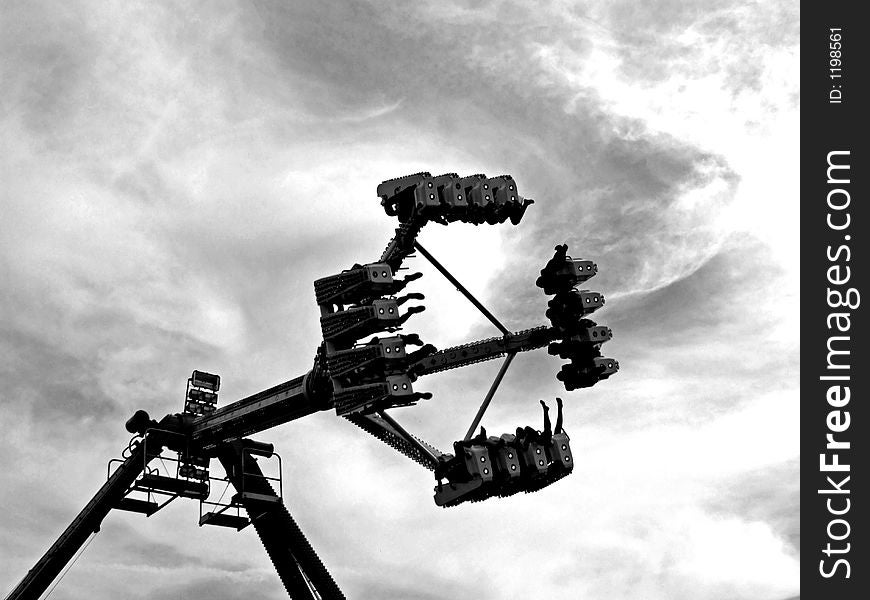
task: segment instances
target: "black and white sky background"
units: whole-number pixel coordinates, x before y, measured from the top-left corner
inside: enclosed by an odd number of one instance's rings
[[[798,595],[798,224],[799,6],[790,1],[608,1],[586,2],[194,2],[4,2],[0,8],[0,536],[0,590],[10,590],[105,479],[105,462],[127,444],[122,422],[139,407],[156,416],[180,410],[186,379],[194,367],[222,374],[224,403],[301,374],[309,368],[319,332],[312,280],[378,257],[396,224],[384,215],[373,192],[381,180],[411,172],[512,173],[533,205],[520,227],[428,226],[420,240],[513,329],[542,324],[546,298],[532,283],[557,242],[599,263],[594,285],[609,301],[596,318],[615,330],[606,353],[621,360],[621,373],[591,389],[563,394],[577,466],[572,476],[536,494],[442,510],[431,501],[432,475],[328,412],[259,435],[283,454],[286,502],[350,599],[563,598],[734,600],[782,600]],[[56,598],[282,598],[285,594],[255,534],[196,526],[197,505],[179,500],[151,519],[128,513],[111,514],[99,535],[52,595]],[[416,387],[436,393],[423,407],[395,411],[402,423],[443,449],[463,434],[498,364],[488,364],[421,380]],[[483,422],[491,433],[540,422],[538,399],[558,396],[558,359],[539,352],[518,357]],[[440,347],[494,334],[453,289],[418,260],[428,310],[406,327]]]

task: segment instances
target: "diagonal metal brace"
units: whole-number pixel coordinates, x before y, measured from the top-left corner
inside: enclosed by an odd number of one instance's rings
[[[516,355],[515,351],[507,354],[506,358],[495,378],[480,407],[472,423],[465,436],[465,442],[471,438],[478,426],[495,393],[503,378],[513,359]]]
[[[414,247],[443,275],[485,316],[504,334],[507,335],[511,332],[481,303],[438,261],[418,242],[414,240]]]

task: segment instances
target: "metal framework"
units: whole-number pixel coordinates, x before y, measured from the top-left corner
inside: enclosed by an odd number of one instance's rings
[[[8,595],[7,600],[38,599],[113,508],[150,515],[180,496],[200,502],[200,524],[243,529],[253,524],[291,599],[345,599],[285,505],[279,464],[278,477],[266,477],[258,461],[277,457],[272,446],[246,437],[323,410],[331,410],[436,474],[435,503],[446,506],[539,490],[569,474],[574,466],[567,435],[562,429],[562,403],[559,398],[556,426],[552,429],[544,401],[544,431],[527,426],[499,437],[474,434],[516,354],[545,347],[550,353],[570,360],[557,375],[568,390],[590,386],[618,371],[618,362],[600,355],[601,344],[611,338],[610,329],[590,321],[587,316],[605,303],[602,294],[574,288],[597,272],[593,261],[569,258],[566,246],[559,246],[535,283],[552,297],[547,314],[550,324],[512,333],[415,239],[429,221],[445,224],[457,221],[479,224],[518,223],[533,201],[520,197],[511,176],[500,177],[416,174],[382,182],[377,191],[387,215],[399,217],[399,227],[379,259],[315,281],[315,294],[321,310],[322,341],[309,372],[227,405],[217,408],[221,377],[195,370],[188,382],[183,411],[156,421],[138,410],[125,425],[134,435],[122,458],[110,461],[107,481],[51,547]],[[413,383],[423,376],[505,356],[504,361],[464,437],[453,444],[453,453],[445,453],[408,432],[387,412],[393,407],[410,406],[432,394],[414,391]],[[398,334],[405,321],[424,307],[411,307],[402,315],[399,308],[408,300],[423,300],[422,294],[396,295],[420,275],[394,278],[404,260],[416,252],[423,256],[501,332],[500,336],[439,350],[410,334]],[[212,476],[208,469],[212,458],[218,459],[236,493],[226,502],[210,500]],[[175,473],[163,472],[148,465],[165,452],[175,453]],[[365,343],[361,338],[378,334]]]

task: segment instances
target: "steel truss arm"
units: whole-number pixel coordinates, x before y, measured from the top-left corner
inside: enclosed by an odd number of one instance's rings
[[[419,464],[430,470],[434,470],[438,463],[438,459],[443,453],[433,446],[409,433],[383,410],[376,414],[359,414],[347,415],[345,418],[359,427]]]
[[[246,510],[258,534],[290,597],[295,600],[346,600],[344,596],[291,515],[266,478],[253,456],[243,456],[244,449],[238,444],[226,444],[219,449],[218,456],[232,484],[239,493],[239,500]]]
[[[433,447],[408,432],[384,410],[380,410],[378,415],[382,421],[392,429],[421,455],[429,468],[433,468],[433,465],[437,464],[438,458],[442,453]]]
[[[414,246],[415,240],[426,221],[420,222],[411,222],[401,224],[395,231],[395,235],[389,242],[386,248],[382,254],[379,262],[385,263],[390,266],[394,273],[397,272],[405,258],[414,252]]]
[[[422,359],[415,364],[415,372],[419,375],[425,375],[439,372],[501,357],[507,354],[528,351],[544,347],[562,336],[556,329],[551,327],[542,326],[508,334],[504,336],[485,339],[445,349],[432,354]]]
[[[140,443],[132,451],[129,457],[120,464],[90,501],[43,556],[6,598],[6,600],[37,600],[86,541],[91,534],[99,530],[101,523],[113,506],[123,498],[126,491],[142,471],[150,460],[155,457],[154,448],[145,457],[144,444]]]

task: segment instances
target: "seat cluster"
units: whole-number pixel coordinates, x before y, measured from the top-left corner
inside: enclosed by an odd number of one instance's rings
[[[421,222],[432,221],[444,224],[459,221],[475,224],[498,224],[510,220],[512,224],[518,225],[527,208],[535,201],[519,196],[515,180],[509,175],[489,177],[483,174],[478,174],[462,177],[454,173],[432,176],[428,171],[384,181],[378,186],[377,193],[388,216],[397,216],[401,222]]]
[[[613,337],[610,328],[597,324],[586,317],[605,304],[604,294],[594,291],[577,289],[577,285],[586,281],[597,273],[597,265],[590,260],[570,258],[567,254],[567,245],[559,245],[536,281],[536,285],[553,297],[549,300],[546,315],[561,336],[561,340],[551,343],[548,348],[548,353],[571,361],[562,367],[557,376],[568,391],[592,386],[599,381],[608,378],[619,370],[618,360],[601,356],[601,345]]]
[[[454,454],[442,454],[435,472],[437,483],[435,489],[435,501],[437,505],[448,507],[471,501],[479,501],[492,497],[508,497],[521,491],[530,492],[539,490],[569,474],[574,469],[569,437],[562,427],[562,401],[557,397],[558,415],[555,428],[551,427],[548,405],[541,401],[544,411],[544,430],[539,431],[529,426],[517,428],[514,433],[506,433],[499,436],[488,436],[483,427],[477,436],[454,443]]]

